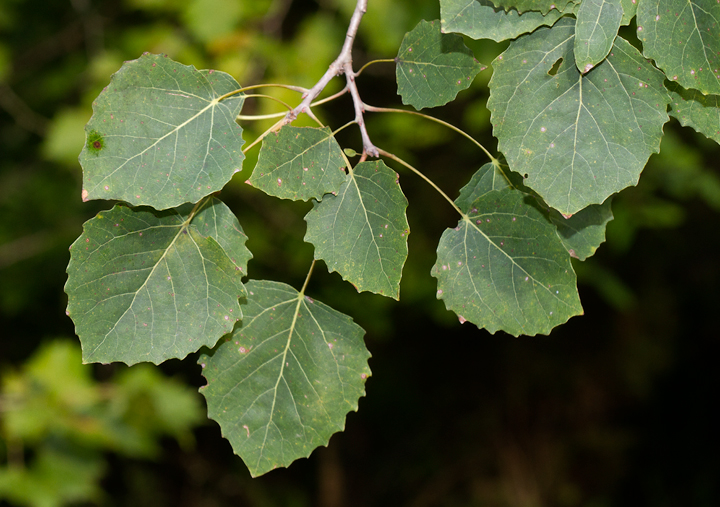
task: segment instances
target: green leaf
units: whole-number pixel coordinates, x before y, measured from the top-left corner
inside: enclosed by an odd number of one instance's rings
[[[407,242],[409,227],[405,213],[407,201],[400,188],[397,174],[380,161],[367,161],[358,164],[347,176],[346,180],[336,196],[327,196],[306,215],[307,229],[305,240],[315,246],[315,259],[324,259],[330,271],[336,271],[346,280],[352,283],[358,291],[369,291],[398,299],[402,269],[407,257]]]
[[[422,20],[414,29],[406,34],[402,41],[396,61],[396,77],[398,85],[398,93],[402,98],[403,103],[411,105],[417,109],[440,106],[452,101],[460,91],[469,87],[474,77],[485,68],[474,57],[459,35],[441,33],[440,21],[429,22]]]
[[[204,219],[187,223],[191,216],[192,204],[160,212],[146,207],[135,208],[119,205],[106,212],[102,212],[85,224],[83,233],[71,247],[71,257],[65,289],[69,297],[67,313],[76,324],[76,331],[81,340],[84,362],[105,362],[120,361],[131,364],[143,361],[158,363],[170,358],[182,358],[204,345],[212,347],[221,336],[231,331],[235,322],[243,316],[237,299],[245,293],[241,279],[249,255],[244,246],[244,236],[236,223],[230,229],[224,226],[233,221],[226,216],[232,213],[218,200],[200,210],[199,215],[208,214]],[[215,228],[208,225],[219,215]],[[211,235],[216,232],[217,240]]]
[[[686,90],[676,83],[667,82],[666,85],[670,93],[671,101],[671,108],[670,115],[678,120],[682,125],[691,127],[698,132],[719,143],[720,143],[720,95],[704,95],[696,90]]]
[[[636,16],[637,8],[637,0],[621,0],[622,7],[623,11],[623,17],[622,15],[621,25],[625,26],[630,24],[631,20]]]
[[[656,65],[663,70],[670,81],[676,81],[685,88],[697,89],[704,93],[720,94],[720,4],[712,0],[645,0],[640,2],[637,13],[637,34],[643,45],[643,52],[646,57],[655,60]]]
[[[440,0],[442,31],[448,32],[462,33],[474,39],[491,39],[499,42],[508,39],[513,39],[522,34],[531,32],[540,26],[551,26],[564,14],[556,9],[551,10],[545,15],[536,11],[531,11],[520,14],[515,9],[506,11],[502,8],[496,8],[490,0]]]
[[[658,151],[663,125],[668,119],[666,111],[669,98],[662,84],[663,75],[641,56],[639,52],[622,38],[617,38],[609,56],[584,76],[576,68],[573,55],[574,21],[564,17],[551,28],[542,28],[513,42],[494,62],[495,71],[489,85],[491,94],[488,103],[495,134],[512,170],[526,176],[524,183],[536,191],[552,207],[569,216],[590,205],[603,203],[611,194],[636,183],[649,155]]]
[[[137,205],[147,205],[163,210],[189,202],[197,202],[203,197],[221,189],[242,166],[242,129],[234,122],[243,105],[244,95],[235,95],[219,101],[220,96],[240,89],[238,83],[229,75],[216,71],[197,71],[194,67],[182,65],[163,56],[146,54],[138,59],[125,63],[93,104],[94,113],[86,127],[86,143],[79,157],[84,170],[83,199],[118,199]]]
[[[579,71],[584,74],[606,58],[612,47],[620,26],[623,14],[623,8],[620,0],[583,0],[577,13],[576,32],[574,47],[575,62]]]
[[[552,209],[548,211],[550,220],[556,225],[558,236],[571,256],[582,261],[593,255],[597,249],[605,240],[605,234],[607,223],[613,219],[611,207],[612,198],[608,198],[602,205],[591,205],[569,218],[564,217],[558,212]]]
[[[492,164],[485,164],[462,191],[460,203],[465,214],[455,229],[447,229],[439,242],[437,262],[431,272],[438,281],[438,298],[443,299],[447,307],[458,315],[461,322],[469,321],[493,334],[500,329],[514,336],[525,335],[546,334],[573,316],[583,314],[576,286],[576,278],[570,262],[570,256],[557,234],[556,227],[550,222],[533,197],[509,186],[502,174],[498,174]],[[468,196],[474,196],[475,200],[468,206]]]
[[[285,125],[279,132],[269,134],[264,138],[256,167],[249,181],[254,186],[268,194],[282,198],[296,200],[307,200],[311,198],[321,200],[324,194],[336,192],[345,180],[345,161],[340,147],[329,128],[299,128]]]
[[[493,0],[494,5],[499,8],[501,7],[508,11],[514,9],[521,13],[528,11],[538,11],[545,15],[554,9],[566,12],[568,5],[576,2],[573,0],[562,0],[558,1],[552,0]]]
[[[358,409],[358,399],[364,395],[364,382],[371,373],[366,361],[371,357],[363,342],[364,331],[348,317],[282,283],[252,280],[247,283],[249,294],[242,325],[214,351],[198,358],[208,384],[200,389],[207,400],[209,416],[220,424],[223,434],[246,464],[254,477],[278,467],[287,466],[298,458],[307,457],[316,447],[327,444],[332,433],[343,430],[346,414]]]

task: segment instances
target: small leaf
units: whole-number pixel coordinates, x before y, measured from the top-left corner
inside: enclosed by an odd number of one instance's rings
[[[670,116],[676,118],[682,125],[691,127],[698,132],[719,143],[720,143],[720,95],[704,95],[696,90],[686,90],[676,83],[665,82],[670,93],[671,101]]]
[[[287,466],[298,458],[306,457],[318,446],[327,445],[331,434],[344,429],[346,413],[358,409],[358,399],[365,395],[364,384],[370,373],[367,361],[370,356],[363,342],[364,331],[348,317],[319,302],[304,296],[288,285],[276,282],[251,280],[247,285],[249,294],[242,325],[214,351],[198,358],[208,384],[200,389],[207,401],[209,417],[217,421],[236,453],[243,459],[253,476],[258,476],[278,467]]]
[[[525,335],[546,334],[573,316],[583,314],[576,286],[576,278],[570,262],[570,255],[558,237],[556,229],[539,207],[534,198],[509,186],[501,174],[496,174],[492,164],[485,164],[461,192],[463,209],[467,213],[455,229],[448,229],[443,233],[438,248],[438,259],[431,273],[438,279],[438,298],[443,299],[448,309],[458,314],[461,322],[470,321],[493,334],[500,329],[514,336]],[[466,198],[471,195],[477,197],[468,208]]]
[[[664,123],[668,120],[666,111],[669,98],[662,84],[663,76],[624,39],[617,37],[610,55],[585,76],[575,67],[573,53],[574,21],[563,17],[551,29],[542,28],[513,42],[494,62],[495,71],[489,84],[491,93],[488,103],[495,134],[499,141],[499,148],[507,158],[511,170],[527,176],[524,183],[538,193],[552,207],[567,215],[571,215],[592,204],[600,204],[614,193],[636,183],[650,155],[658,151]]]
[[[552,9],[545,15],[536,11],[528,11],[520,15],[516,9],[506,11],[502,8],[496,8],[490,0],[440,0],[442,31],[448,32],[462,33],[474,39],[491,39],[499,42],[508,39],[513,39],[525,33],[530,33],[540,26],[551,26],[564,14],[556,9]]]
[[[632,19],[636,16],[637,8],[637,0],[621,0],[623,12],[621,23],[622,27],[623,26],[629,25]]]
[[[345,182],[336,196],[327,196],[306,215],[307,229],[305,240],[315,246],[315,259],[324,259],[330,271],[336,271],[360,291],[369,291],[398,299],[402,269],[407,257],[407,242],[409,227],[405,213],[407,201],[400,188],[397,174],[380,161],[366,161],[358,164],[347,176]]]
[[[282,198],[296,200],[321,199],[324,194],[336,192],[345,180],[345,161],[340,147],[329,128],[299,128],[285,125],[279,132],[269,134],[263,141],[257,165],[249,181],[254,186],[268,194]]]
[[[656,65],[663,70],[670,81],[677,81],[681,86],[699,90],[706,94],[720,94],[720,3],[709,0],[646,0],[640,2],[637,12],[637,34],[643,45],[643,54],[648,58],[655,60]]]
[[[93,104],[94,113],[86,127],[86,144],[79,158],[84,172],[83,199],[119,199],[135,205],[147,205],[163,210],[189,202],[197,202],[203,197],[221,189],[242,166],[242,129],[234,122],[243,104],[244,95],[235,95],[218,102],[220,96],[241,88],[231,76],[217,71],[197,71],[194,67],[182,65],[162,56],[146,54],[138,59],[125,63]]]
[[[605,240],[605,234],[607,223],[613,219],[611,207],[612,197],[600,205],[592,205],[582,210],[576,214],[568,218],[563,217],[560,213],[552,209],[548,211],[550,219],[557,228],[557,234],[571,256],[582,261],[593,255],[597,249]]]
[[[621,23],[623,12],[621,0],[583,0],[577,13],[576,32],[574,43],[575,62],[579,71],[584,74],[601,62],[607,56],[611,49]]]
[[[212,347],[221,336],[231,331],[235,322],[243,316],[237,299],[245,293],[240,279],[249,255],[244,246],[244,235],[238,224],[226,215],[233,214],[219,201],[213,200],[197,214],[202,218],[187,225],[193,206],[189,205],[160,212],[147,207],[133,208],[121,205],[99,214],[84,225],[84,232],[72,246],[66,288],[69,300],[67,313],[76,324],[76,331],[81,340],[84,362],[107,362],[120,361],[131,364],[143,361],[158,363],[170,358],[182,358],[204,345]]]
[[[417,109],[440,106],[452,101],[460,91],[469,87],[474,77],[485,68],[479,64],[460,36],[441,33],[440,21],[429,22],[422,20],[412,31],[407,33],[403,39],[396,61],[396,75],[398,86],[398,93],[402,98],[403,103],[411,105]]]

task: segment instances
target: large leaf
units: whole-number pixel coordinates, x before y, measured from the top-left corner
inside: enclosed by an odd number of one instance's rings
[[[336,192],[345,180],[345,161],[340,147],[329,128],[299,128],[285,125],[279,132],[270,134],[264,138],[257,164],[249,181],[253,185],[268,194],[282,198],[296,200],[321,199],[324,194]]]
[[[513,39],[522,34],[531,32],[541,26],[551,26],[564,14],[555,8],[545,15],[536,11],[528,11],[520,15],[516,9],[506,11],[502,8],[495,8],[491,0],[440,0],[442,28],[444,32],[453,32],[465,34],[474,39],[491,39],[499,42],[508,39]]]
[[[464,188],[458,203],[466,214],[455,229],[446,230],[439,243],[437,261],[431,273],[438,279],[438,298],[443,299],[448,309],[458,314],[461,322],[469,321],[492,333],[501,330],[515,336],[545,334],[571,317],[583,313],[576,287],[576,278],[570,262],[570,255],[558,236],[556,228],[548,219],[533,197],[510,186],[505,178],[490,164],[486,164],[476,174],[468,185]],[[476,198],[468,205],[470,196]]]
[[[619,29],[623,15],[623,8],[621,0],[583,0],[577,14],[576,32],[574,46],[575,63],[579,71],[584,74],[601,62],[609,53]]]
[[[306,215],[307,229],[305,240],[315,245],[315,259],[324,259],[330,271],[336,271],[360,291],[370,291],[398,299],[401,274],[407,255],[407,243],[409,228],[405,213],[407,201],[400,188],[397,174],[380,161],[359,163],[347,176],[346,180],[336,196],[329,195]]]
[[[671,104],[670,115],[676,118],[682,125],[691,127],[698,132],[720,143],[720,95],[704,95],[696,90],[688,90],[684,89],[676,83],[668,83],[666,87],[670,90]]]
[[[643,45],[643,53],[648,58],[652,58],[665,73],[670,80],[676,81],[684,87],[696,89],[704,93],[720,94],[720,4],[714,0],[644,0],[639,3],[637,13],[637,34]]]
[[[474,77],[484,68],[475,58],[460,36],[441,33],[441,24],[438,20],[429,22],[422,20],[412,31],[407,33],[403,39],[396,61],[396,76],[399,94],[404,104],[409,104],[417,109],[440,106],[452,101],[460,91],[469,87]]]
[[[181,358],[205,345],[212,347],[242,316],[238,300],[245,292],[240,279],[246,269],[245,263],[250,256],[244,246],[245,237],[236,221],[229,217],[232,213],[220,201],[214,200],[199,212],[201,220],[188,223],[192,212],[191,204],[164,211],[157,211],[147,207],[131,208],[120,204],[85,223],[83,234],[72,244],[66,289],[69,298],[67,314],[74,320],[82,345],[84,362],[105,362],[120,361],[131,364],[143,361],[158,363],[170,358]]]
[[[194,67],[182,65],[163,56],[146,54],[138,59],[125,63],[93,104],[94,113],[86,128],[86,144],[79,158],[84,170],[83,199],[120,199],[135,205],[149,205],[157,209],[165,209],[189,202],[197,202],[203,197],[221,189],[242,166],[242,130],[235,120],[243,104],[243,95],[234,95],[219,102],[221,96],[241,88],[230,75],[216,71],[197,71]]]
[[[602,203],[613,193],[636,183],[649,155],[658,151],[663,125],[668,119],[666,111],[669,98],[662,84],[663,75],[641,56],[639,52],[623,39],[618,36],[609,57],[586,74],[581,74],[573,63],[574,21],[563,17],[551,29],[542,28],[513,42],[494,62],[495,71],[489,84],[491,93],[488,102],[495,134],[512,170],[527,176],[525,184],[538,192],[547,203],[568,216],[590,205]]]
[[[247,285],[249,294],[242,325],[214,351],[198,358],[208,383],[201,390],[207,401],[209,417],[217,421],[236,453],[241,456],[254,477],[278,467],[287,465],[301,457],[307,457],[316,447],[327,444],[332,433],[343,430],[346,414],[358,409],[358,399],[364,395],[364,383],[370,373],[367,361],[370,356],[363,342],[364,331],[348,317],[282,283],[267,281],[250,281]]]

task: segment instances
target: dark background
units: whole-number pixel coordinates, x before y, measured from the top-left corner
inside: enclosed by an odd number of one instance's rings
[[[410,249],[398,302],[356,291],[319,265],[307,293],[352,316],[366,331],[372,371],[358,413],[348,414],[346,431],[331,438],[330,445],[288,467],[253,480],[211,420],[194,427],[194,445],[180,445],[174,438],[158,437],[162,452],[147,460],[106,449],[99,487],[106,493],[71,505],[241,506],[629,506],[720,505],[720,459],[711,432],[720,426],[716,409],[720,379],[716,364],[720,348],[718,321],[720,270],[720,148],[671,119],[659,155],[652,156],[639,185],[615,197],[607,241],[592,259],[576,265],[585,313],[545,336],[513,338],[500,332],[493,336],[467,323],[463,325],[435,299],[435,280],[429,275],[440,234],[458,221],[453,211],[427,184],[396,166],[409,201]],[[80,233],[82,224],[110,202],[80,202],[81,170],[77,160],[93,100],[123,62],[144,52],[165,53],[181,63],[224,70],[244,84],[277,82],[311,87],[340,50],[353,0],[126,0],[0,0],[0,379],[21,371],[42,343],[63,339],[79,347],[63,294],[69,246]],[[304,243],[306,203],[280,202],[244,185],[258,149],[248,154],[245,169],[221,193],[249,235],[251,277],[281,280],[300,288],[312,256],[312,247]],[[375,143],[416,165],[453,197],[486,160],[475,146],[434,124],[399,115],[367,115],[369,132]],[[439,19],[437,0],[370,1],[354,53],[356,69],[369,60],[394,57],[404,34],[421,19]],[[492,150],[495,146],[485,105],[490,69],[453,103],[429,113],[460,126]],[[399,108],[391,62],[371,66],[358,80],[363,100],[374,105]],[[204,383],[194,356],[159,367],[192,390]],[[315,111],[335,128],[353,118],[348,97]],[[467,40],[481,62],[488,65],[505,45]],[[14,465],[7,427],[0,434],[0,475]],[[23,466],[31,468],[47,439],[22,446]],[[249,100],[243,114],[263,114],[280,110],[275,103]],[[87,366],[98,381],[109,381],[121,366]],[[357,129],[347,128],[339,138],[342,146],[361,150]],[[243,124],[252,140],[270,123]],[[296,105],[297,94],[273,90],[268,92]],[[12,405],[0,395],[0,425]]]

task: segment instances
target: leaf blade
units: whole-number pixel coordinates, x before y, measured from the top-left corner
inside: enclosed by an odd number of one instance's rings
[[[582,75],[573,63],[574,21],[564,17],[550,29],[542,28],[511,43],[509,48],[494,61],[495,71],[490,81],[490,97],[488,101],[494,132],[512,170],[527,177],[523,183],[537,192],[552,207],[569,216],[592,204],[600,204],[614,193],[636,183],[649,155],[658,151],[663,125],[668,119],[666,109],[669,99],[662,84],[663,76],[628,43],[618,36],[610,55],[589,73]]]
[[[305,240],[315,246],[315,258],[324,260],[330,271],[336,271],[360,291],[369,291],[399,299],[399,285],[403,266],[407,257],[407,240],[409,228],[405,212],[407,201],[400,188],[397,174],[380,161],[360,162],[347,177],[337,196],[328,196],[306,215],[307,229]]]
[[[173,357],[181,358],[205,345],[213,346],[221,336],[229,332],[242,314],[238,299],[244,292],[240,268],[212,236],[203,236],[195,225],[186,226],[192,206],[160,212],[147,207],[133,208],[117,205],[110,210],[99,214],[85,224],[83,233],[71,247],[71,257],[65,290],[68,295],[68,314],[76,324],[76,331],[81,340],[84,362],[106,362],[121,361],[131,365],[145,360],[156,364]],[[230,240],[229,244],[238,245],[238,240]]]
[[[167,209],[189,202],[197,202],[203,197],[221,189],[242,166],[242,128],[234,122],[243,104],[242,94],[218,102],[219,97],[241,88],[233,78],[223,72],[197,71],[191,66],[184,66],[162,56],[146,54],[138,59],[125,63],[93,104],[93,115],[86,127],[86,143],[80,155],[80,161],[83,168],[83,199],[119,199],[135,205],[148,205],[158,209]]]
[[[270,195],[286,199],[307,201],[312,198],[319,200],[326,194],[336,192],[345,180],[345,161],[340,147],[329,128],[296,128],[288,125],[264,138],[256,167],[249,180],[250,184]]]
[[[671,107],[670,116],[674,117],[684,126],[688,126],[720,144],[720,95],[704,95],[696,90],[686,90],[676,83],[666,83],[671,99]]]
[[[370,356],[363,342],[364,331],[348,317],[319,302],[305,297],[290,286],[277,282],[252,280],[247,284],[249,295],[242,324],[228,341],[223,342],[216,350],[199,358],[208,384],[200,389],[208,404],[208,415],[219,423],[223,433],[255,477],[280,466],[287,466],[296,459],[308,456],[314,448],[326,444],[333,433],[343,430],[346,413],[357,410],[359,397],[364,396],[364,382],[371,375],[366,361]]]
[[[474,77],[486,67],[481,66],[459,36],[442,33],[439,20],[429,22],[421,20],[416,27],[405,35],[396,58],[396,77],[398,85],[398,92],[404,104],[408,104],[418,109],[443,105],[453,100],[459,92],[469,87]]]
[[[584,74],[601,62],[609,53],[612,47],[623,17],[623,9],[621,0],[583,0],[577,14],[576,33],[574,44],[575,63],[579,71]]]

